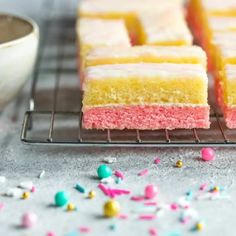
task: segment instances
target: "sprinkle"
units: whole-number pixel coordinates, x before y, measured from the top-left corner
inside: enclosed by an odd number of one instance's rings
[[[30,193],[28,192],[24,192],[22,195],[22,199],[28,199],[30,197]]]
[[[178,160],[175,165],[175,167],[180,168],[184,167],[183,166],[183,164],[182,160]]]
[[[145,202],[144,205],[147,206],[157,206],[157,203],[155,202]]]
[[[147,175],[149,171],[146,169],[142,170],[142,171],[138,173],[138,176],[143,176]]]
[[[72,211],[76,210],[76,208],[74,204],[73,203],[69,203],[67,206],[67,211],[71,212]]]
[[[115,182],[117,183],[115,184],[118,184],[123,180],[120,178],[116,178]]]
[[[158,194],[158,190],[156,186],[149,184],[151,185],[147,185],[145,188],[144,193],[146,199],[153,199]]]
[[[179,231],[175,231],[168,233],[168,236],[181,236],[181,232]]]
[[[116,226],[117,225],[113,224],[109,226],[109,228],[111,231],[115,231],[116,230]]]
[[[24,189],[31,190],[34,185],[32,181],[23,181],[25,182],[21,182],[19,185],[19,187]]]
[[[105,157],[103,160],[104,164],[105,163],[111,164],[117,162],[117,159],[114,157]]]
[[[201,151],[201,157],[203,161],[211,161],[215,159],[215,153],[214,149],[210,148],[202,148]]]
[[[88,194],[88,198],[91,199],[92,199],[96,196],[96,192],[94,191],[90,191]]]
[[[145,200],[145,197],[141,196],[132,196],[130,200],[135,201],[141,201]]]
[[[22,190],[18,188],[10,188],[6,191],[5,196],[12,197],[21,197],[22,195]]]
[[[109,192],[105,185],[103,184],[99,184],[98,187],[106,196],[109,196]]]
[[[5,204],[4,203],[0,203],[0,210],[3,210],[5,208]]]
[[[202,191],[206,190],[207,186],[207,185],[208,184],[205,183],[201,184],[199,189]]]
[[[77,183],[75,187],[75,189],[79,191],[81,193],[85,193],[86,189],[85,191],[85,188],[78,183]]]
[[[156,219],[156,216],[154,215],[140,215],[138,218],[141,220],[152,220]]]
[[[38,178],[40,178],[40,179],[44,177],[45,173],[45,171],[43,169],[42,171],[39,175]]]
[[[124,195],[130,194],[130,191],[129,190],[117,189],[113,189],[113,192],[116,194],[126,194]]]
[[[124,174],[120,171],[115,171],[115,173],[114,173],[116,177],[121,178],[123,181],[124,179]]]
[[[110,175],[109,177],[101,179],[100,182],[105,184],[114,183],[114,177],[113,179]]]
[[[153,228],[150,228],[149,231],[149,235],[152,236],[157,236],[158,234],[157,229]]]
[[[0,183],[5,183],[6,181],[6,177],[4,176],[0,176]]]
[[[195,226],[195,230],[199,231],[203,230],[204,225],[202,224],[204,223],[198,222]]]
[[[170,205],[170,209],[174,211],[178,210],[179,207],[177,203],[173,203]]]
[[[154,161],[154,164],[159,164],[161,162],[160,158],[156,158]]]
[[[33,186],[31,190],[31,191],[33,194],[36,190],[35,186]]]
[[[37,215],[34,213],[25,213],[22,217],[22,226],[26,228],[30,228],[34,226],[35,226],[36,222],[37,224],[38,219]]]
[[[118,217],[118,218],[123,220],[128,219],[128,215],[124,214],[120,214]]]
[[[91,232],[91,229],[88,227],[80,227],[79,230],[81,233],[87,233]]]
[[[50,231],[48,232],[47,232],[46,236],[56,236],[56,233],[55,233],[51,231]]]

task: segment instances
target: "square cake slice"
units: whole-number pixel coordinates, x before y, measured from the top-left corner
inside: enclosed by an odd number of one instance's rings
[[[209,128],[209,108],[207,100],[207,94],[208,80],[207,75],[203,66],[199,64],[179,64],[163,63],[159,64],[147,63],[139,63],[137,64],[118,64],[94,66],[86,68],[85,75],[83,106],[83,127],[87,129],[148,129],[152,130],[159,129],[172,129],[183,128],[187,129],[196,128]]]

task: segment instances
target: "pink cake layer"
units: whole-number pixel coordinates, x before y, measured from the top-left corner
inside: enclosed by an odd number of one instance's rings
[[[135,129],[148,130],[167,129],[171,130],[180,128],[181,129],[204,128],[209,128],[210,124],[209,119],[209,106],[193,106],[189,105],[185,106],[169,105],[133,105],[131,106],[103,107],[85,108],[83,112],[83,127],[86,129]]]
[[[217,79],[215,80],[216,86],[215,85],[216,91],[216,93],[217,101],[219,105],[220,106],[223,113],[226,126],[231,129],[235,129],[236,127],[236,107],[228,106],[225,103],[223,97],[223,91],[222,82],[219,82],[219,79]]]

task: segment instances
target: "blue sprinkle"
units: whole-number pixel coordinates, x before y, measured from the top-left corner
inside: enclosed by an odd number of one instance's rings
[[[168,233],[167,236],[181,236],[181,232],[179,231],[175,231]]]
[[[186,194],[186,198],[187,200],[191,200],[193,196],[193,192],[192,191],[188,191]]]
[[[86,189],[78,183],[77,183],[75,187],[75,189],[82,193],[85,193]]]
[[[115,181],[116,183],[117,184],[118,184],[123,180],[119,177],[118,178],[117,177]]]
[[[116,229],[116,225],[114,224],[113,224],[109,226],[109,229],[113,231],[117,230]]]

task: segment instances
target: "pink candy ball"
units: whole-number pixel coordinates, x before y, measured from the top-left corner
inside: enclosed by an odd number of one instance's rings
[[[214,149],[210,148],[202,148],[201,151],[201,157],[203,161],[210,161],[215,159],[215,153]]]
[[[145,188],[145,198],[150,199],[154,198],[156,196],[158,192],[158,188],[156,186],[152,185],[147,185]]]
[[[37,215],[34,213],[25,213],[22,217],[22,226],[26,228],[30,228],[34,226],[37,223],[38,219]]]

